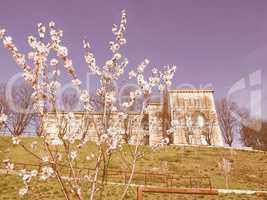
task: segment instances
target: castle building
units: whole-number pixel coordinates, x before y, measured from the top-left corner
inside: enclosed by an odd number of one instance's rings
[[[172,91],[169,93],[170,97],[170,108],[171,116],[172,120],[178,120],[179,124],[176,132],[176,136],[174,136],[174,143],[206,144],[222,146],[223,142],[219,125],[217,116],[213,94],[213,90],[181,90],[177,91]]]
[[[170,90],[163,99],[162,103],[149,103],[149,104],[143,115],[143,119],[140,120],[140,113],[130,113],[126,119],[121,119],[119,112],[114,112],[110,114],[110,126],[113,126],[122,130],[126,143],[130,137],[131,138],[131,142],[142,141],[143,144],[154,145],[160,143],[162,139],[168,137],[171,143],[175,145],[185,144],[194,145],[204,145],[223,146],[223,142],[217,116],[213,94],[213,90],[180,89],[176,90]],[[85,116],[83,112],[74,112],[75,120],[72,120],[73,126],[72,132],[76,132],[81,137],[88,137],[88,140],[97,141],[99,130],[97,130],[104,114],[100,112],[93,112]],[[58,121],[55,117],[55,113],[48,113],[46,121],[46,132],[50,135],[52,140],[57,144],[56,136],[59,132]],[[131,128],[127,130],[126,124],[130,125]],[[61,113],[61,116],[66,116],[68,113]]]

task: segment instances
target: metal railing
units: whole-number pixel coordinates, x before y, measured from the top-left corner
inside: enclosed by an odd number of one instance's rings
[[[203,188],[212,188],[211,178],[207,176],[178,176],[173,174],[163,173],[158,173],[150,171],[143,171],[145,172],[136,171],[132,179],[132,184],[147,186],[154,186],[167,187],[169,188],[174,187]],[[131,175],[131,171],[119,170],[110,168],[106,171],[105,178],[107,182],[126,183]],[[18,163],[14,163],[14,169],[12,170],[18,171],[23,169],[30,170],[35,169],[41,171],[42,166],[51,165],[50,163],[44,164],[38,164]],[[81,178],[87,176],[89,177],[95,173],[95,169],[86,167],[80,167],[76,166],[75,168],[77,175]],[[61,172],[66,176],[71,177],[71,168],[67,165],[59,164],[58,167]],[[0,166],[1,169],[6,169],[5,163],[2,163]],[[8,170],[5,171],[8,173]],[[102,174],[99,175],[102,176]]]
[[[219,194],[218,190],[214,189],[198,188],[168,188],[150,187],[138,187],[137,190],[137,200],[143,200],[143,194],[146,193],[164,193],[179,194],[183,194],[200,195],[219,195]]]

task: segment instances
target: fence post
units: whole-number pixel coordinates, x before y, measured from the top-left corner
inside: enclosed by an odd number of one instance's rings
[[[143,200],[142,189],[140,186],[138,187],[137,188],[137,200]]]
[[[210,177],[209,179],[209,183],[210,189],[212,189],[212,185]]]
[[[147,185],[147,172],[145,172],[145,178],[144,176],[145,180],[145,185]]]
[[[168,186],[169,175],[167,173],[166,178],[166,185],[168,188],[169,184]]]

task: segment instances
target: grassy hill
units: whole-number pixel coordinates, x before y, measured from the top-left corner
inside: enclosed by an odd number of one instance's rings
[[[141,147],[145,154],[143,158],[139,160],[137,168],[138,172],[160,173],[167,174],[171,176],[182,177],[198,177],[206,176],[210,177],[213,188],[226,188],[226,184],[224,174],[220,166],[222,162],[223,158],[231,161],[232,169],[229,174],[229,188],[234,189],[267,190],[267,152],[246,151],[220,148],[195,147],[170,146],[153,152],[149,147]],[[0,137],[0,160],[11,158],[13,162],[32,163],[39,163],[35,158],[27,153],[19,146],[14,146],[9,137]],[[26,199],[37,199],[37,197],[41,199],[63,199],[58,186],[55,180],[50,180],[46,182],[34,180],[35,186],[29,194]],[[2,175],[0,179],[0,199],[18,199],[17,191],[22,185],[20,178],[13,175]],[[249,196],[239,195],[225,195],[217,197],[196,197],[176,195],[172,195],[149,194],[144,198],[153,200],[160,199],[162,200],[167,199],[233,199],[266,199],[266,197]],[[78,166],[83,167],[94,167],[94,160],[85,166],[84,162],[88,152],[95,153],[95,144],[91,143],[84,150],[79,158]],[[111,160],[110,167],[116,169],[126,169],[122,164],[123,155],[120,153],[115,153]],[[108,198],[116,200],[116,195],[121,192],[120,186],[111,186],[107,192]],[[128,199],[136,199],[136,188],[132,187],[129,192]],[[176,183],[178,187],[188,187],[188,180]],[[23,141],[29,148],[33,140],[32,138],[24,138]],[[135,179],[135,183],[143,183],[143,177],[140,176]],[[41,147],[36,152],[40,155],[45,155]],[[205,185],[205,183],[198,183],[200,187]],[[146,180],[149,183],[154,180]],[[41,191],[41,197],[38,196]]]

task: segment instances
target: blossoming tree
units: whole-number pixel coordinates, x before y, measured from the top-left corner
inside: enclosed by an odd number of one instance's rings
[[[130,171],[130,175],[124,186],[124,189],[119,199],[124,199],[134,174],[137,160],[143,155],[140,149],[142,137],[135,137],[128,139],[130,145],[123,145],[125,141],[123,136],[131,127],[123,129],[116,123],[111,123],[112,113],[117,112],[119,116],[117,120],[124,121],[128,117],[133,105],[137,98],[143,98],[142,108],[139,116],[136,116],[137,124],[141,127],[141,122],[148,104],[148,100],[153,88],[157,88],[161,91],[165,90],[171,85],[171,81],[175,72],[176,66],[164,66],[163,71],[153,68],[151,76],[147,79],[143,76],[145,68],[149,65],[149,60],[145,59],[136,69],[129,72],[129,78],[136,81],[137,89],[130,92],[128,101],[123,102],[122,108],[117,106],[116,91],[114,86],[114,82],[118,81],[123,75],[128,64],[128,60],[121,52],[121,47],[126,44],[125,34],[127,22],[126,13],[123,9],[121,17],[120,25],[113,25],[112,32],[114,36],[114,40],[110,42],[111,57],[105,62],[103,66],[99,66],[88,41],[83,41],[83,46],[85,50],[84,58],[90,72],[94,73],[98,78],[100,86],[97,90],[96,95],[100,98],[103,105],[102,116],[100,120],[93,118],[91,114],[94,108],[88,91],[83,88],[81,80],[77,76],[76,71],[67,49],[62,43],[63,31],[57,28],[54,22],[50,22],[48,27],[41,23],[38,24],[38,37],[28,36],[28,42],[32,50],[26,55],[20,52],[13,42],[12,38],[8,36],[5,29],[0,29],[0,38],[3,42],[4,47],[8,49],[15,61],[21,68],[23,72],[23,77],[32,87],[34,91],[32,96],[33,102],[33,112],[37,113],[39,121],[38,139],[41,143],[34,141],[29,149],[18,136],[13,136],[12,140],[14,144],[22,146],[24,150],[36,158],[42,165],[41,171],[24,169],[20,173],[23,179],[24,187],[20,189],[19,194],[23,196],[27,194],[32,177],[39,177],[41,181],[50,178],[56,178],[66,199],[70,199],[73,195],[78,199],[83,200],[88,193],[91,200],[96,199],[96,194],[98,191],[100,200],[107,184],[105,176],[109,168],[109,162],[114,152],[123,150],[123,148],[129,148],[131,153]],[[60,87],[59,78],[61,64],[71,79],[71,83],[76,87],[80,95],[80,102],[83,107],[82,125],[74,130],[72,125],[76,115],[72,113],[62,114],[57,105],[57,92]],[[81,159],[81,152],[86,150],[89,140],[86,136],[85,123],[89,118],[93,124],[97,133],[97,139],[96,143],[97,149],[97,153],[87,152],[86,161],[94,163],[94,174],[90,177],[80,177],[76,167],[79,159]],[[48,112],[49,110],[53,112],[57,121],[57,134],[58,144],[52,144],[49,135],[45,126]],[[70,169],[70,173],[67,175],[59,168],[66,165]],[[91,183],[87,190],[82,189],[83,180]],[[0,119],[0,125],[4,125],[6,119],[6,115],[2,113]],[[37,154],[34,148],[41,148],[40,145],[44,148],[44,152]],[[7,167],[14,167],[12,163],[12,157],[11,160],[6,160]],[[126,123],[126,126],[131,126],[131,123]],[[53,59],[50,55],[56,55]]]

